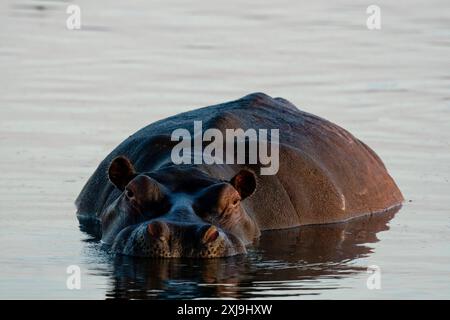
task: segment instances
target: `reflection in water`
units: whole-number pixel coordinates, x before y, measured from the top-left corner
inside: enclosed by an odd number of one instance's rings
[[[339,287],[337,281],[321,287],[317,282],[324,279],[340,279],[367,270],[352,264],[353,260],[366,257],[373,252],[369,244],[378,242],[377,233],[389,229],[388,224],[399,208],[383,213],[359,218],[345,223],[302,227],[285,230],[265,232],[259,240],[246,255],[222,259],[147,259],[118,256],[110,257],[113,270],[107,296],[111,298],[125,298],[142,299],[147,298],[164,299],[214,297],[232,298],[275,297],[280,294],[284,297],[317,294],[321,290],[335,289]]]

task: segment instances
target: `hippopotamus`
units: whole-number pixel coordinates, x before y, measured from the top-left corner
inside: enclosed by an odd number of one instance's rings
[[[246,253],[247,248],[266,230],[283,229],[318,224],[338,223],[362,216],[384,212],[403,203],[403,196],[381,160],[373,150],[346,130],[324,119],[301,110],[283,98],[274,98],[262,93],[254,93],[233,101],[189,111],[152,123],[125,139],[102,161],[89,179],[76,200],[77,216],[81,224],[98,224],[98,238],[116,254],[141,257],[166,258],[205,258],[226,257]],[[278,131],[278,141],[269,144],[276,144],[278,152],[278,165],[276,174],[260,174],[267,163],[259,160],[254,163],[243,161],[177,163],[173,160],[173,150],[179,142],[173,139],[173,132],[181,128],[195,136],[194,121],[201,121],[203,134],[210,128],[223,133],[229,129]],[[228,141],[222,144],[248,145],[249,139]],[[250,157],[247,150],[245,160]]]
[[[110,261],[112,272],[107,296],[115,298],[138,299],[150,298],[167,299],[187,299],[207,297],[236,298],[251,298],[255,292],[260,298],[264,288],[270,287],[276,291],[285,289],[282,284],[297,284],[302,287],[302,293],[308,292],[308,286],[303,280],[315,280],[323,278],[343,279],[367,272],[367,267],[354,263],[354,259],[363,258],[369,259],[373,251],[373,244],[380,241],[378,233],[389,230],[389,224],[400,207],[395,207],[381,214],[367,215],[341,223],[314,225],[285,229],[265,231],[261,236],[249,249],[249,255],[238,255],[224,259],[140,259],[123,255],[114,255]],[[192,282],[217,285],[193,286]],[[242,290],[243,287],[257,287],[252,290]]]

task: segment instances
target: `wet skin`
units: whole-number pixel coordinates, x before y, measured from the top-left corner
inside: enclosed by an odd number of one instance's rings
[[[282,290],[284,295],[298,295],[291,288],[297,288],[307,295],[309,284],[324,278],[333,279],[343,279],[354,276],[358,273],[366,274],[367,268],[355,263],[355,259],[371,257],[374,250],[373,244],[379,242],[379,233],[389,230],[389,224],[398,210],[397,208],[384,213],[360,217],[344,223],[310,226],[264,232],[249,250],[248,254],[222,259],[148,259],[119,255],[111,257],[110,261],[113,267],[109,297],[132,299],[156,298],[169,299],[188,299],[204,297],[239,298],[260,298],[265,296],[261,288],[265,287],[272,295],[274,291]],[[192,285],[191,281],[211,285]],[[332,283],[323,290],[333,289]],[[243,286],[253,290],[242,290]],[[313,294],[317,292],[315,287]]]
[[[252,194],[256,186],[254,173],[243,169],[230,181],[223,181],[209,177],[194,167],[170,166],[154,172],[136,174],[134,167],[126,157],[118,157],[113,160],[108,171],[110,180],[122,193],[100,216],[103,242],[108,245],[116,252],[131,256],[172,258],[177,257],[194,257],[205,258],[231,256],[247,252],[244,247],[260,235],[256,224],[241,206],[241,201]]]
[[[262,93],[255,93],[234,101],[190,111],[152,123],[127,138],[104,159],[87,182],[76,201],[78,219],[83,225],[100,224],[99,237],[117,253],[133,256],[150,257],[224,257],[245,253],[245,246],[259,237],[261,232],[317,224],[341,223],[355,218],[382,212],[402,204],[403,196],[378,155],[364,143],[342,128],[324,119],[300,110],[287,100],[268,96]],[[223,133],[229,129],[268,129],[279,129],[279,171],[274,175],[260,175],[261,169],[267,164],[216,164],[174,165],[170,153],[178,142],[170,138],[174,130],[184,128],[194,135],[193,122],[202,120],[202,130],[217,129]],[[223,141],[223,145],[231,143],[238,147],[237,142]]]

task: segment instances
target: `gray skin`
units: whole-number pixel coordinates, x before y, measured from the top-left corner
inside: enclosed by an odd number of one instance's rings
[[[98,235],[117,253],[134,256],[151,257],[196,257],[205,258],[230,256],[246,252],[246,246],[256,239],[263,230],[289,228],[305,225],[341,222],[364,215],[385,211],[402,203],[403,196],[378,156],[369,147],[345,130],[326,120],[299,110],[292,103],[280,98],[273,98],[261,93],[255,93],[234,101],[186,112],[151,124],[135,133],[123,142],[104,159],[84,187],[76,201],[78,218],[82,224],[99,223],[101,227]],[[279,170],[277,174],[268,176],[259,175],[262,164],[224,164],[176,165],[171,162],[171,150],[178,141],[170,141],[174,129],[183,128],[193,133],[193,123],[196,119],[203,121],[203,129],[216,128],[225,134],[225,129],[279,129]]]

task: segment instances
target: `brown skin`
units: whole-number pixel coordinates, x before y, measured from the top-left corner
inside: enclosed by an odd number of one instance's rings
[[[100,216],[103,243],[111,245],[115,251],[127,255],[151,257],[221,257],[245,253],[245,245],[253,241],[260,233],[256,224],[241,206],[241,200],[251,195],[256,187],[256,177],[251,171],[243,170],[234,176],[230,182],[207,178],[195,168],[170,168],[138,175],[127,157],[119,156],[112,161],[108,171],[109,179],[122,193]],[[178,190],[184,176],[190,177],[186,183],[190,185],[189,189]]]
[[[140,130],[125,140],[104,159],[86,184],[76,201],[78,218],[83,225],[98,222],[101,226],[100,234],[104,242],[111,245],[116,252],[137,256],[185,257],[223,257],[245,252],[245,246],[258,237],[263,230],[292,228],[305,225],[341,222],[358,217],[384,211],[402,204],[403,196],[381,160],[369,147],[342,128],[326,120],[300,110],[283,98],[273,98],[261,93],[255,93],[234,101],[191,111],[158,121]],[[171,134],[175,129],[184,128],[192,133],[194,120],[202,120],[204,131],[212,127],[224,133],[226,129],[279,129],[279,172],[269,177],[258,175],[263,164],[247,165],[173,165],[170,155],[176,142],[171,141]]]

